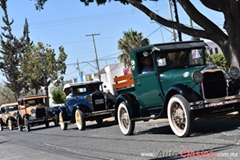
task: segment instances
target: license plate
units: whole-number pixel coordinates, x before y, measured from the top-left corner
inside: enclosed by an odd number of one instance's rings
[[[103,104],[104,102],[104,100],[102,99],[96,99],[95,102],[95,104]]]

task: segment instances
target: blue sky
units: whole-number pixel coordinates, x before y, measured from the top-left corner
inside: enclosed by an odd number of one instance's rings
[[[77,0],[65,1],[67,0],[60,0],[56,1],[50,0],[45,4],[44,10],[40,11],[35,10],[34,1],[26,0],[8,0],[7,5],[9,18],[14,20],[12,27],[14,35],[18,37],[22,36],[24,22],[26,17],[28,21],[31,41],[32,39],[36,45],[39,41],[49,45],[55,49],[55,53],[58,54],[58,47],[62,45],[68,55],[66,63],[67,65],[67,70],[65,76],[65,80],[68,80],[78,76],[77,66],[76,64],[78,60],[81,71],[86,74],[89,74],[97,72],[96,67],[93,40],[91,36],[85,36],[91,34],[100,34],[95,37],[96,46],[100,69],[109,64],[117,63],[119,62],[117,58],[122,51],[118,50],[117,41],[123,37],[123,32],[133,29],[138,32],[142,32],[143,36],[149,38],[151,44],[156,43],[168,42],[172,41],[171,29],[166,29],[165,27],[161,27],[156,23],[151,23],[150,19],[147,16],[137,9],[130,5],[124,5],[118,2],[113,1],[104,5],[98,6],[94,3],[87,6]],[[170,18],[168,4],[168,0],[161,0],[158,2],[144,2],[147,6],[157,13],[168,19]],[[223,21],[223,16],[219,13],[211,11],[202,7],[200,1],[194,1],[195,6],[199,7],[199,10],[218,25],[222,27]],[[190,20],[179,6],[179,17],[181,22],[187,25],[190,25]],[[182,40],[190,40],[189,36],[184,35]],[[0,26],[4,25],[2,21],[0,21]],[[1,75],[0,79],[5,80]],[[3,15],[2,9],[0,12]]]

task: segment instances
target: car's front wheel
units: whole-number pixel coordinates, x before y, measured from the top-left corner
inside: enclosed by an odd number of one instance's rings
[[[83,115],[82,110],[81,112],[78,108],[75,112],[75,118],[77,126],[79,130],[84,130],[85,128],[86,123],[84,118]]]
[[[121,132],[125,135],[132,135],[134,131],[135,127],[135,121],[132,121],[130,118],[128,110],[125,103],[123,102],[121,102],[118,108],[117,114],[118,122]]]
[[[167,113],[170,126],[173,132],[179,137],[186,137],[190,135],[193,129],[193,114],[188,108],[188,102],[183,96],[179,95],[175,95],[173,96],[172,96],[168,103]]]
[[[61,111],[59,114],[59,123],[62,130],[67,130],[68,124],[63,121],[63,116]]]
[[[9,130],[13,130],[13,124],[12,120],[8,120],[8,126]]]
[[[58,114],[55,114],[54,123],[55,126],[58,126],[59,124],[59,119]]]
[[[25,129],[28,133],[30,130],[30,126],[29,121],[25,116],[24,121]]]

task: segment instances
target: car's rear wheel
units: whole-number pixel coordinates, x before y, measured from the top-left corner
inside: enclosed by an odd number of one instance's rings
[[[49,122],[47,120],[45,123],[46,128],[49,128]]]
[[[86,123],[84,118],[83,115],[82,110],[81,112],[78,108],[75,112],[75,118],[77,126],[79,130],[84,130],[85,128]]]
[[[3,127],[0,121],[0,131],[3,131]]]
[[[103,121],[103,119],[97,119],[96,121],[98,125],[102,125]]]
[[[121,132],[125,135],[132,135],[134,131],[135,127],[135,121],[132,121],[130,118],[128,110],[125,103],[123,102],[122,101],[119,105],[117,114],[118,122]]]
[[[66,130],[68,126],[68,124],[63,121],[62,111],[61,113],[60,111],[59,116],[59,123],[62,130]]]
[[[28,133],[30,130],[30,126],[29,121],[25,116],[24,121],[25,129]]]
[[[9,130],[13,130],[13,124],[12,120],[8,120],[8,126]]]
[[[183,96],[179,95],[174,95],[169,101],[167,110],[168,118],[169,123],[172,130],[178,137],[185,137],[190,136],[191,133],[193,129],[193,114],[188,108],[188,102]]]
[[[17,124],[19,132],[20,130],[21,132],[23,128],[21,124],[20,123],[20,118],[18,116],[17,120]]]
[[[57,114],[56,113],[54,120],[54,125],[57,126],[59,125],[59,119]]]

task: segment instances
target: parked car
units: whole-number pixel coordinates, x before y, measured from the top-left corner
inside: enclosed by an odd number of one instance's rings
[[[69,83],[64,86],[63,90],[66,96],[66,100],[65,105],[59,108],[59,122],[62,130],[66,130],[68,126],[69,123],[76,123],[79,130],[83,130],[85,129],[86,121],[92,121],[96,120],[96,121],[99,125],[103,123],[103,119],[108,118],[113,116],[115,112],[114,105],[114,98],[107,94],[101,91],[100,91],[99,87],[103,83],[99,81],[91,81],[89,82]]]
[[[229,71],[225,71],[221,67],[206,63],[206,51],[207,45],[202,41],[188,41],[186,42],[180,42],[150,45],[135,49],[130,52],[132,74],[115,78],[115,87],[117,96],[115,105],[116,113],[116,119],[118,119],[119,128],[124,135],[129,135],[133,134],[135,126],[135,122],[141,120],[147,121],[151,119],[164,118],[168,118],[169,123],[172,130],[178,137],[186,137],[190,135],[194,126],[193,120],[197,117],[222,113],[227,113],[240,110],[240,72],[237,66],[231,67]],[[146,73],[142,74],[143,67],[143,60],[148,56],[152,61],[152,65],[153,69]]]
[[[16,117],[18,110],[18,103],[16,102],[14,103],[10,103],[4,104],[0,106],[0,109],[2,113],[1,112],[0,123],[0,131],[4,130],[3,129],[3,126],[6,126],[10,129],[8,130],[13,130],[14,127],[17,127],[17,122],[16,124],[17,120]]]
[[[56,114],[52,114],[48,105],[46,105],[46,100],[47,96],[45,95],[35,95],[31,96],[26,96],[18,99],[19,109],[19,113],[17,117],[17,122],[19,131],[22,131],[23,127],[25,127],[26,131],[30,131],[30,127],[38,125],[46,124],[45,125],[48,129],[49,125],[49,122],[54,122],[55,126],[57,126],[57,116]]]

